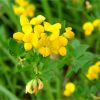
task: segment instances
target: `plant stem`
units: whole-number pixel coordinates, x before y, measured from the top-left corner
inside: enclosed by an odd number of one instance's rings
[[[45,83],[46,90],[46,94],[48,99],[46,100],[54,100],[53,95],[51,89],[50,84],[47,80]]]

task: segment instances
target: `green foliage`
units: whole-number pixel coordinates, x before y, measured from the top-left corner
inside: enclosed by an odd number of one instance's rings
[[[34,0],[36,1],[28,0],[35,4],[36,8],[36,14],[34,15],[40,14],[44,15],[47,19],[47,21],[52,22],[50,23],[61,22],[62,26],[61,33],[65,32],[64,28],[68,26],[72,26],[74,33],[75,31],[75,39],[70,40],[67,46],[66,47],[67,51],[67,55],[64,57],[59,57],[61,58],[55,60],[48,57],[45,58],[39,55],[35,49],[33,49],[29,51],[28,52],[24,50],[23,43],[15,41],[16,40],[12,39],[12,34],[17,31],[21,31],[21,28],[19,22],[19,17],[14,14],[12,6],[13,6],[13,0],[0,0],[0,100],[17,100],[21,99],[40,100],[73,100],[94,100],[94,96],[97,96],[97,92],[98,94],[100,90],[100,80],[98,79],[93,81],[89,81],[86,77],[86,74],[88,70],[89,66],[90,66],[100,59],[100,30],[95,29],[94,33],[89,37],[85,37],[83,33],[82,26],[85,22],[90,21],[92,22],[95,19],[100,18],[100,12],[99,14],[100,4],[100,0],[90,0],[90,2],[92,6],[92,10],[87,10],[85,5],[86,1],[87,0],[50,0],[52,1],[44,0]],[[37,94],[37,96],[26,94],[25,93],[25,86],[28,81],[37,77],[37,76],[43,81],[44,85],[44,89]],[[76,86],[76,90],[74,94],[68,98],[63,96],[63,92],[65,84],[65,83],[69,81],[72,81]]]

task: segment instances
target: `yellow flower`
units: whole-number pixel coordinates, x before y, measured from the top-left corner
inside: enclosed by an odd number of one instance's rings
[[[95,65],[100,67],[100,61],[97,61]]]
[[[32,43],[33,47],[37,48],[38,44],[38,35],[35,33],[34,32],[32,39]]]
[[[90,22],[86,22],[83,26],[83,30],[85,31],[85,35],[88,36],[90,36],[92,33],[94,29],[94,27],[92,23]]]
[[[21,15],[20,18],[20,22],[21,26],[29,25],[29,21],[27,17],[23,15]]]
[[[41,24],[45,19],[45,17],[41,15],[38,15],[38,16],[31,19],[30,24],[35,25]]]
[[[20,15],[29,16],[30,17],[34,16],[35,6],[31,4],[26,0],[15,0],[15,6],[14,4],[13,9],[15,13],[15,14]]]
[[[43,57],[49,56],[51,52],[50,53],[50,48],[51,44],[50,46],[51,42],[47,36],[45,35],[42,37],[41,38],[38,42],[38,46],[39,52],[42,56],[43,54]]]
[[[24,25],[26,26],[22,26],[22,31],[27,34],[31,33],[33,30],[32,31],[32,26],[30,25]]]
[[[20,32],[17,32],[13,34],[13,38],[19,41],[21,41],[23,38],[24,34]]]
[[[64,91],[64,96],[70,96],[71,94],[69,91],[65,90]]]
[[[28,5],[29,4],[27,0],[15,0],[15,3],[20,6],[24,7]]]
[[[94,28],[95,27],[100,27],[100,19],[97,19],[93,21]]]
[[[65,47],[61,47],[59,50],[59,53],[61,56],[65,56],[67,52],[66,53],[66,48]]]
[[[23,15],[32,17],[33,15],[34,17],[35,6],[31,4],[27,6],[23,13]]]
[[[66,32],[63,34],[66,38],[70,39],[74,38],[74,32],[73,32],[71,27],[65,28]]]
[[[99,73],[100,68],[98,67],[100,66],[94,65],[89,68],[88,73]]]
[[[98,78],[98,74],[96,73],[89,73],[86,75],[89,80],[99,79]]]
[[[75,86],[72,82],[70,82],[66,84],[65,87],[64,94],[65,96],[69,96],[73,93],[74,93],[76,87]]]
[[[25,34],[23,38],[23,41],[28,43],[32,43],[33,35],[35,33],[28,33],[30,34]]]
[[[46,22],[44,22],[44,29],[47,31],[55,33],[55,32],[59,33],[58,29],[59,31],[61,28],[61,24],[60,23],[56,23],[52,25],[50,23]]]
[[[23,13],[25,9],[23,7],[19,7],[15,5],[14,4],[13,9],[16,15],[17,14],[22,14]]]
[[[46,31],[50,31],[51,24],[48,22],[44,22],[44,28]]]
[[[100,66],[99,66],[100,64],[99,60],[97,63],[89,67],[87,75],[86,75],[89,80],[91,80],[98,79],[98,75],[100,72]]]
[[[27,34],[27,33],[31,33],[33,30],[31,24],[29,22],[28,18],[26,16],[22,15],[20,17],[20,23],[22,27],[22,31]]]
[[[75,90],[75,85],[71,82],[70,82],[65,85],[65,89],[71,93],[73,93]]]
[[[67,45],[68,41],[65,37],[61,36],[59,36],[54,40],[52,41],[51,50],[52,53],[56,54],[60,54],[62,56],[66,55],[66,51],[64,47],[65,46]]]
[[[63,36],[59,36],[59,42],[61,46],[66,46],[68,44],[68,40]]]
[[[41,47],[40,49],[39,47],[39,52],[42,56],[43,54],[43,57],[46,57],[50,55],[50,49],[47,47]]]
[[[34,33],[37,33],[40,37],[41,33],[44,33],[44,27],[41,25],[38,25],[34,26]]]
[[[24,47],[26,51],[28,51],[32,49],[32,44],[30,43],[24,43]]]

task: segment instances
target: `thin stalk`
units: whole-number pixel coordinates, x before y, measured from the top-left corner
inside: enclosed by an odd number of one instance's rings
[[[57,96],[57,100],[61,100],[61,85],[60,81],[56,76],[56,81],[57,93],[56,98]]]
[[[47,100],[54,100],[53,95],[51,89],[50,84],[47,80],[45,83],[46,90]]]

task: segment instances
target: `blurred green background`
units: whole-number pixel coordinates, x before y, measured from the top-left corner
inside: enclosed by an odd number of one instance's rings
[[[0,0],[0,100],[49,100],[49,97],[48,99],[44,99],[45,95],[44,95],[47,90],[42,91],[38,96],[31,95],[25,94],[25,86],[27,82],[30,75],[27,71],[27,73],[23,72],[16,72],[16,60],[9,52],[9,39],[12,38],[13,33],[19,31],[21,31],[21,27],[19,23],[19,16],[15,15],[13,11],[12,7],[14,3],[14,0]],[[41,14],[45,16],[49,22],[53,23],[58,22],[62,23],[63,27],[67,26],[66,27],[70,26],[72,27],[74,32],[75,32],[75,37],[81,41],[81,43],[87,44],[91,47],[89,47],[89,51],[90,51],[98,56],[100,55],[100,30],[95,30],[91,36],[87,37],[85,37],[84,32],[82,28],[82,26],[85,22],[89,21],[93,22],[92,21],[98,18],[100,18],[100,0],[89,0],[90,3],[92,7],[89,9],[87,9],[86,0],[29,0],[30,2],[30,3],[34,4],[36,8],[35,13],[35,15]],[[56,89],[51,86],[52,91],[56,91]],[[82,100],[93,100],[91,99],[79,99]],[[62,94],[63,88],[60,93],[58,93],[62,95],[63,93]],[[77,100],[75,99],[68,99],[71,100]],[[62,79],[63,76],[59,77]],[[60,99],[62,100],[66,100],[67,99]],[[59,98],[55,100],[60,100]]]

